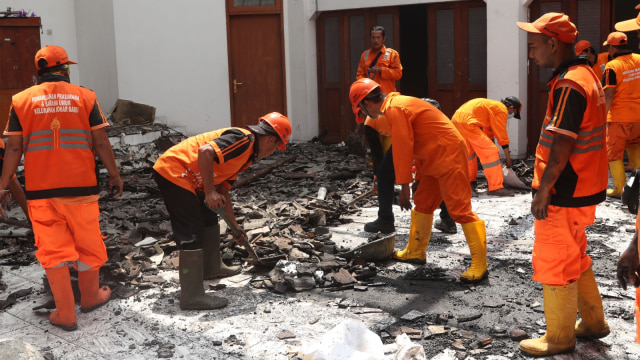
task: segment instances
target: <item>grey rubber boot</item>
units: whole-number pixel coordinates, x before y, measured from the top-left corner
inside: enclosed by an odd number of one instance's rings
[[[228,304],[228,300],[224,298],[209,295],[205,294],[203,284],[203,250],[180,250],[179,255],[179,275],[181,291],[180,300],[180,308],[184,310],[211,310],[224,307]]]
[[[204,259],[203,266],[203,278],[206,280],[231,276],[241,273],[241,266],[228,266],[222,261],[220,249],[220,224],[215,225],[203,228],[203,255]]]

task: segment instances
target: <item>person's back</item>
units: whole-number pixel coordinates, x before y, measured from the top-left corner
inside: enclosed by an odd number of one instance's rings
[[[617,79],[616,91],[607,116],[607,121],[626,122],[636,122],[640,121],[640,55],[629,52],[623,52],[616,56],[605,66],[605,76],[607,73],[606,69],[614,69]]]

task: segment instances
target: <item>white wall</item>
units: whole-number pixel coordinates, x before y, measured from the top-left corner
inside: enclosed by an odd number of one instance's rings
[[[78,54],[77,60],[79,73],[82,80],[81,85],[95,91],[104,112],[109,112],[118,98],[118,89],[114,24],[113,0],[88,1],[82,0],[75,0],[75,20],[77,32]]]
[[[527,21],[527,9],[522,0],[485,0],[487,12],[487,98],[499,100],[511,95],[516,96],[524,103],[521,113],[521,120],[514,119],[508,123],[507,129],[510,137],[510,150],[513,158],[526,158],[527,144],[527,53],[526,33],[517,27],[516,21]],[[499,41],[492,41],[492,39],[499,39]]]
[[[25,10],[29,13],[34,12],[36,16],[41,17],[42,30],[41,37],[41,46],[50,45],[55,45],[63,47],[67,52],[70,59],[79,63],[76,34],[74,0],[0,0],[0,10],[5,11],[9,6],[14,11]],[[80,64],[70,66],[70,74],[71,82],[77,84],[82,84],[79,69]],[[47,34],[50,30],[51,35]]]
[[[284,2],[283,16],[284,20],[284,34],[286,66],[287,113],[292,123],[292,141],[309,140],[318,135],[318,107],[317,74],[316,27],[314,18],[315,10],[315,0],[289,0]]]
[[[155,106],[157,119],[190,135],[212,130],[230,125],[230,108],[225,5],[224,1],[194,0],[187,2],[178,2],[171,0],[114,0],[115,51],[117,59],[117,80],[120,98]]]

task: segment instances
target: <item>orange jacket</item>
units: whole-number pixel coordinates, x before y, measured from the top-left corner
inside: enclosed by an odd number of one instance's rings
[[[640,55],[626,52],[616,56],[606,64],[602,82],[604,89],[611,88],[615,88],[615,93],[607,117],[607,122],[640,122]]]
[[[375,76],[372,80],[376,82],[380,85],[382,92],[388,94],[396,91],[395,81],[400,79],[402,76],[402,67],[398,52],[392,48],[387,48],[383,45],[381,50],[382,54],[378,59],[375,66],[380,66],[382,69]],[[357,73],[356,80],[368,77],[367,71],[377,54],[368,49],[361,56]]]
[[[391,129],[393,141],[393,158],[397,184],[407,184],[413,180],[412,168],[414,159],[418,162],[423,161],[424,165],[421,169],[421,176],[438,176],[448,172],[448,165],[468,167],[467,163],[457,164],[448,164],[449,148],[458,146],[464,149],[466,155],[466,145],[465,141],[448,118],[439,110],[430,104],[418,98],[392,93],[387,95],[381,109],[389,122]]]
[[[593,70],[596,76],[600,81],[602,80],[602,76],[604,72],[605,67],[609,60],[609,53],[607,52],[602,52],[604,53],[599,53],[597,56],[596,62],[592,67]]]
[[[153,167],[163,177],[175,184],[194,193],[198,190],[203,190],[203,185],[198,163],[198,150],[202,145],[211,144],[216,153],[216,157],[213,168],[215,185],[221,184],[229,189],[239,173],[247,169],[253,162],[258,153],[258,149],[255,138],[251,131],[239,128],[225,128],[201,134],[188,138],[167,150],[156,162]]]
[[[13,96],[9,120],[4,135],[22,135],[23,144],[25,179],[25,192],[28,200],[59,197],[98,195],[97,181],[95,171],[95,156],[92,144],[92,130],[108,126],[93,91],[62,81],[55,80],[38,84]]]
[[[502,102],[483,98],[477,98],[468,101],[458,108],[451,119],[455,126],[472,127],[478,127],[492,140],[497,137],[499,145],[504,146],[510,143],[506,126],[508,118],[508,109]]]
[[[575,57],[575,60],[555,70],[553,79],[547,84],[551,86],[546,113],[536,152],[532,189],[538,189],[549,159],[552,142],[556,133],[567,135],[575,139],[568,163],[556,182],[552,191],[551,205],[563,207],[580,207],[594,205],[605,200],[608,177],[608,168],[605,139],[606,104],[600,83],[584,60]],[[585,110],[578,105],[586,100]]]

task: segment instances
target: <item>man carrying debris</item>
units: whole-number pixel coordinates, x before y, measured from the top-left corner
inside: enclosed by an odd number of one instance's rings
[[[443,113],[427,102],[417,98],[401,95],[397,93],[384,94],[377,83],[369,79],[361,79],[352,84],[350,90],[350,99],[355,116],[368,116],[375,118],[384,113],[390,126],[392,137],[395,141],[393,154],[396,182],[401,185],[400,202],[401,209],[412,209],[409,185],[413,180],[412,168],[415,160],[416,171],[419,175],[420,183],[414,196],[415,208],[411,213],[411,223],[408,246],[403,250],[394,252],[394,257],[399,260],[425,262],[426,258],[425,252],[430,240],[434,211],[440,204],[444,200],[453,219],[461,224],[470,248],[472,263],[469,269],[460,276],[461,281],[470,282],[478,282],[487,276],[488,270],[486,259],[486,234],[484,222],[471,210],[471,189],[468,179],[467,152],[464,140],[447,117]]]
[[[50,314],[49,321],[54,325],[69,331],[77,329],[75,303],[68,264],[72,263],[78,271],[78,283],[81,295],[81,312],[88,312],[108,302],[111,292],[108,286],[99,286],[99,269],[108,259],[99,224],[98,187],[95,158],[96,154],[109,172],[109,185],[116,198],[123,192],[123,185],[105,128],[108,124],[93,91],[69,83],[69,64],[77,64],[69,60],[65,50],[57,46],[45,46],[36,53],[35,62],[39,77],[38,84],[13,96],[9,120],[4,134],[9,136],[0,183],[0,191],[8,187],[24,152],[25,189],[28,202],[28,209],[35,236],[36,256],[44,269],[54,298],[56,309]],[[4,212],[0,207],[0,213],[5,216]]]
[[[608,45],[609,53],[613,59],[606,64],[602,80],[606,102],[607,113],[607,128],[606,137],[607,153],[611,175],[613,180],[614,188],[607,190],[607,196],[620,198],[626,181],[625,170],[623,160],[625,148],[632,144],[640,144],[640,79],[637,75],[640,70],[640,55],[632,53],[627,46],[627,36],[621,32],[611,32],[603,45]],[[628,153],[630,158],[635,158],[639,155],[632,152]]]
[[[544,356],[573,351],[577,338],[600,338],[609,334],[609,327],[604,317],[602,303],[592,268],[592,260],[586,253],[587,241],[585,226],[593,224],[597,204],[605,200],[608,177],[605,141],[606,104],[602,87],[585,58],[576,57],[573,43],[579,32],[567,16],[560,13],[547,13],[532,23],[517,22],[518,27],[528,32],[529,57],[542,67],[555,69],[549,82],[550,88],[547,110],[537,148],[532,186],[533,192],[531,211],[535,218],[534,227],[535,239],[532,252],[533,280],[542,283],[547,331],[541,338],[522,340],[519,346],[522,352],[535,356]],[[582,319],[576,322],[577,311]]]
[[[513,196],[514,192],[504,188],[502,166],[498,148],[494,142],[496,137],[505,154],[507,167],[511,168],[512,164],[509,149],[509,139],[506,125],[509,118],[513,117],[520,118],[520,112],[522,104],[516,96],[510,96],[505,99],[498,101],[481,98],[472,99],[463,104],[454,114],[451,120],[466,142],[468,151],[469,182],[475,182],[478,174],[477,156],[482,164],[485,176],[488,182],[488,194],[499,196]]]
[[[387,234],[395,231],[393,210],[392,209],[394,194],[395,175],[393,171],[393,164],[391,148],[391,140],[389,127],[383,115],[376,119],[368,118],[364,119],[364,132],[370,147],[373,160],[374,180],[374,190],[378,195],[379,207],[377,219],[364,225],[364,230],[368,232],[381,232]],[[402,67],[397,50],[385,47],[384,43],[386,39],[385,29],[381,26],[373,26],[370,30],[371,48],[363,52],[360,59],[356,79],[370,78],[379,83],[384,93],[396,92],[395,82],[402,77]],[[363,119],[357,116],[355,121],[362,123]]]
[[[202,284],[202,280],[234,275],[241,271],[240,266],[228,267],[222,261],[220,251],[220,228],[217,215],[212,209],[224,209],[231,221],[236,222],[229,193],[232,183],[237,179],[237,175],[248,168],[256,159],[269,156],[278,148],[284,151],[291,134],[291,124],[286,116],[273,112],[260,118],[258,125],[249,125],[249,130],[238,128],[225,128],[193,136],[170,148],[154,164],[154,178],[157,183],[171,218],[171,224],[179,250],[180,308],[187,310],[207,310],[220,308],[227,305],[227,299],[205,294]],[[234,240],[242,246],[246,240],[246,233],[241,237],[234,236]]]

